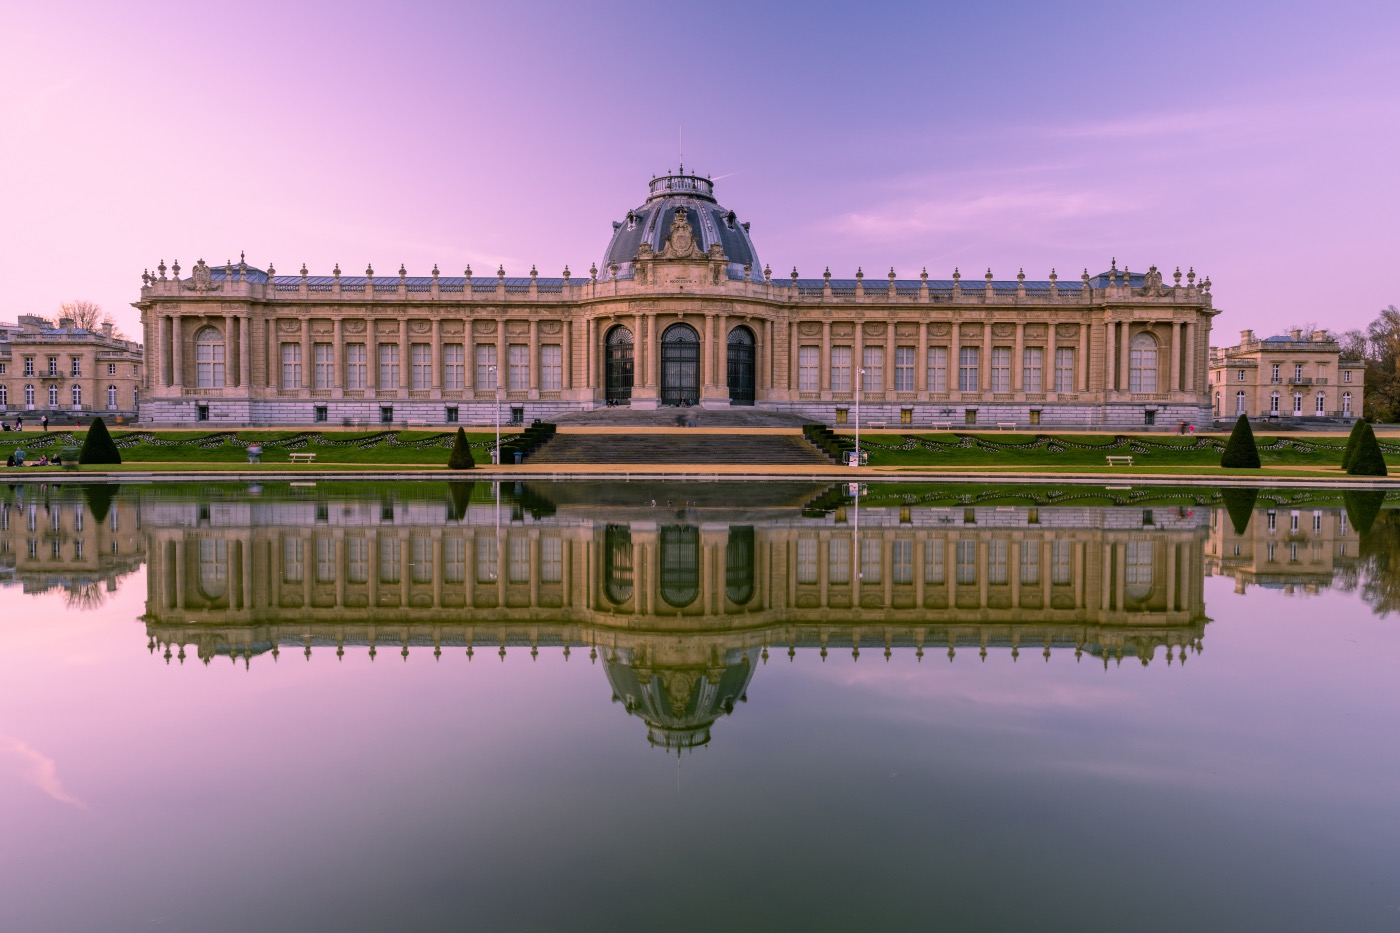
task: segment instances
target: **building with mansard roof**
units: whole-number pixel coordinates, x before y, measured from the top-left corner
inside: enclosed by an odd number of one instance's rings
[[[1208,351],[1213,308],[1209,279],[1117,268],[1073,280],[981,277],[877,276],[776,276],[761,263],[747,223],[716,200],[712,180],[683,171],[652,178],[646,201],[617,221],[602,260],[583,275],[508,277],[503,267],[492,274],[411,276],[403,266],[386,276],[374,272],[278,275],[243,261],[210,266],[200,259],[184,278],[178,262],[143,275],[139,308],[148,352],[142,419],[166,424],[490,423],[502,409],[510,421],[547,419],[604,406],[751,406],[841,425],[858,405],[866,422],[923,426],[1008,424],[1073,429],[1135,429],[1209,420]]]

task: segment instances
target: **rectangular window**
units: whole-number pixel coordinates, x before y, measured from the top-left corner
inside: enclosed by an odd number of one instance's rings
[[[1031,409],[1028,413],[1028,421],[1030,426],[1039,426],[1041,423],[1041,410],[1037,409]]]
[[[281,541],[283,558],[283,583],[301,583],[304,577],[304,541],[300,537],[290,536],[283,536]]]
[[[317,389],[331,389],[334,385],[334,345],[329,343],[315,343],[313,347],[314,378],[313,387]]]
[[[1069,585],[1073,581],[1072,566],[1072,542],[1063,540],[1052,540],[1051,545],[1051,581],[1053,585]]]
[[[364,584],[368,581],[369,545],[367,540],[363,538],[347,538],[345,542],[347,583],[352,584]]]
[[[818,560],[817,556],[818,538],[808,536],[798,537],[796,544],[796,565],[797,583],[803,585],[809,585],[818,583]]]
[[[1271,382],[1277,384],[1280,380],[1280,364],[1276,363],[1271,364]]]
[[[396,584],[400,582],[402,565],[401,559],[402,549],[400,540],[386,535],[376,539],[378,554],[378,578],[380,583],[389,584]]]
[[[335,552],[336,542],[332,539],[319,535],[315,537],[316,567],[316,582],[320,584],[333,583],[336,578],[336,563]]]
[[[1043,391],[1043,349],[1039,347],[1024,347],[1023,352],[1023,378],[1022,383],[1023,391],[1038,393]]]
[[[563,561],[562,552],[562,539],[558,537],[548,536],[540,539],[540,582],[547,584],[557,584],[562,582]]]
[[[411,535],[410,540],[410,571],[412,583],[422,584],[432,582],[434,569],[433,544],[431,538],[425,535]]]
[[[975,392],[980,391],[980,348],[973,346],[964,346],[959,349],[959,362],[958,391],[963,392]]]
[[[281,348],[282,374],[281,388],[286,389],[300,389],[302,378],[302,368],[301,345],[297,343],[282,343]]]
[[[973,408],[965,409],[965,425],[975,425],[977,422],[977,409]]]
[[[107,369],[107,374],[110,376],[115,376],[117,368],[115,363],[109,363]],[[4,375],[4,364],[0,364],[0,375]]]
[[[361,390],[366,389],[367,371],[367,360],[366,345],[362,343],[351,343],[345,345],[346,369],[346,388]]]
[[[398,389],[400,377],[400,349],[398,344],[378,344],[378,389]]]
[[[79,357],[70,357],[71,369],[71,377],[78,377],[82,376],[81,358]]]
[[[988,583],[992,585],[1005,585],[1008,581],[1008,564],[1009,542],[1006,538],[995,538],[988,542]]]
[[[900,423],[903,425],[912,425],[913,421],[913,408],[901,408],[900,413]]]
[[[421,343],[410,344],[410,388],[418,390],[430,389],[432,385],[432,345]]]
[[[849,409],[843,408],[837,408],[835,411],[835,421],[836,425],[841,426],[848,424],[849,416]]]
[[[846,584],[850,582],[850,539],[845,537],[830,538],[828,545],[828,582],[832,584]]]
[[[799,359],[798,390],[805,392],[815,392],[820,391],[819,369],[819,360],[820,348],[812,345],[799,346]]]
[[[848,346],[836,346],[831,348],[830,381],[830,392],[850,392],[852,387],[851,376],[851,365],[852,349]]]
[[[530,579],[530,539],[519,536],[510,536],[507,541],[508,561],[508,583],[527,583]]]
[[[1341,380],[1345,383],[1350,383],[1352,380],[1352,370],[1345,370],[1342,374],[1343,379]]]
[[[1011,391],[1011,347],[993,347],[991,361],[991,391],[1005,393]]]
[[[924,578],[926,583],[941,584],[945,582],[944,556],[945,550],[944,541],[939,538],[925,540],[924,557]]]
[[[315,422],[323,423],[328,422],[328,406],[321,405],[314,408],[314,418]]]
[[[1296,382],[1302,379],[1303,368],[1303,364],[1295,364],[1294,369],[1294,381]]]
[[[443,538],[443,559],[444,565],[443,572],[444,582],[450,584],[459,584],[465,581],[466,547],[466,541],[460,537]]]
[[[927,388],[929,392],[946,392],[948,387],[947,375],[948,361],[948,348],[940,346],[930,346],[927,352]]]
[[[861,538],[859,548],[860,570],[860,579],[863,584],[877,584],[882,582],[882,539],[877,537]]]
[[[913,582],[913,551],[914,541],[910,539],[895,539],[891,544],[891,570],[892,582],[896,584],[909,584]]]
[[[496,582],[498,575],[498,541],[491,539],[485,539],[475,542],[476,570],[476,582]]]
[[[1245,374],[1245,370],[1241,369],[1237,371],[1237,381],[1245,381],[1246,376]]]
[[[540,389],[546,391],[560,391],[562,387],[562,347],[558,345],[547,344],[540,347]]]
[[[30,356],[24,357],[24,368],[23,375],[28,376],[32,376],[35,374],[34,363],[34,357]]]
[[[1074,372],[1075,368],[1075,350],[1071,348],[1057,348],[1055,355],[1055,379],[1054,392],[1075,392]]]
[[[445,415],[444,419],[446,423],[459,423],[459,407],[454,405],[445,407]]]
[[[1024,540],[1020,542],[1019,579],[1021,584],[1038,584],[1040,579],[1040,542],[1036,540]]]
[[[465,356],[463,344],[447,344],[443,346],[444,368],[444,380],[443,389],[460,390],[464,388],[465,370]]]
[[[529,388],[529,346],[524,344],[514,344],[508,346],[508,374],[507,389],[513,391],[522,391]]]
[[[54,356],[47,357],[47,374],[50,376],[58,376],[58,357]]]
[[[863,347],[862,362],[863,370],[861,384],[861,391],[882,391],[884,387],[883,373],[884,363],[884,351],[882,347],[868,347]]]
[[[475,385],[477,389],[492,390],[497,389],[497,378],[498,368],[496,346],[492,344],[478,344],[475,348],[475,360],[476,370]]]
[[[915,363],[915,347],[895,347],[895,391],[910,392],[915,391],[914,367]]]
[[[977,541],[965,539],[956,541],[955,562],[955,578],[957,583],[961,585],[977,583]]]
[[[393,422],[394,418],[394,410],[392,406],[380,406],[380,422],[384,424],[389,424]]]

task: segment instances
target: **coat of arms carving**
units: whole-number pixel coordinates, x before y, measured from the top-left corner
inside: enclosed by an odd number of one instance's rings
[[[663,249],[659,255],[660,259],[704,259],[705,255],[696,242],[685,208],[677,207],[675,211]]]
[[[201,258],[192,269],[191,279],[183,283],[185,288],[199,292],[206,292],[214,290],[218,287],[213,283],[211,270],[205,261]]]
[[[1171,290],[1163,287],[1163,279],[1161,273],[1154,264],[1143,277],[1143,287],[1137,290],[1137,294],[1146,297],[1164,297],[1171,294]]]

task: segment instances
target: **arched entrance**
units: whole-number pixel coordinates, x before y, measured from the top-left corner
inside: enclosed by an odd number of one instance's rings
[[[661,405],[696,404],[699,398],[700,354],[700,341],[698,333],[687,324],[679,323],[668,327],[661,337],[660,375]]]
[[[626,405],[630,403],[634,381],[634,340],[632,332],[625,326],[617,325],[607,333],[605,340],[605,359],[606,363],[605,384],[605,397],[607,405]]]
[[[753,333],[747,326],[739,326],[731,330],[728,337],[727,358],[727,369],[730,404],[751,406],[755,404],[755,338]]]
[[[693,603],[699,594],[700,552],[699,529],[694,526],[666,526],[661,529],[659,540],[660,552],[660,595],[667,604],[676,609],[682,609]]]

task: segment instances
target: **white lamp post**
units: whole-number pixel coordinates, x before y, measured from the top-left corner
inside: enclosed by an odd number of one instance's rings
[[[864,377],[866,372],[863,368],[858,370],[858,380],[856,388],[855,409],[855,440],[854,461],[852,465],[858,467],[861,461],[860,450],[860,405],[861,397],[864,387]]]
[[[500,392],[498,371],[496,365],[488,365],[488,371],[492,374],[495,402],[495,425],[496,429],[495,446],[493,454],[493,460],[496,466],[500,465]]]

